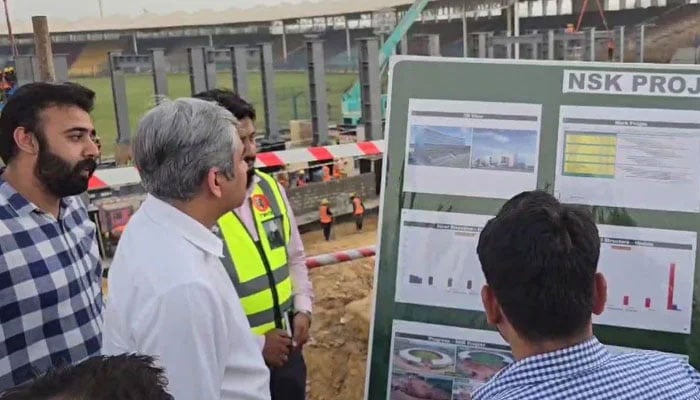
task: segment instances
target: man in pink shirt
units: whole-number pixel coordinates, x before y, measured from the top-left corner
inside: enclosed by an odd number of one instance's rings
[[[194,97],[216,102],[231,112],[238,120],[237,129],[244,146],[244,158],[248,165],[248,182],[247,201],[240,207],[222,217],[218,222],[218,232],[226,244],[225,256],[223,262],[235,286],[249,321],[253,334],[257,336],[265,361],[270,368],[270,385],[272,400],[304,400],[306,391],[306,368],[301,349],[308,340],[311,318],[313,291],[306,266],[304,248],[291,207],[283,189],[273,177],[254,169],[257,150],[255,139],[255,109],[232,91],[216,89],[195,95]]]

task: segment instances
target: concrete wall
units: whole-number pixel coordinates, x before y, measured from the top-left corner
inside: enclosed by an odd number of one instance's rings
[[[290,188],[287,193],[290,202],[300,224],[305,223],[307,219],[314,220],[318,220],[318,210],[321,201],[325,198],[329,200],[332,212],[336,215],[343,215],[352,211],[352,205],[350,204],[349,197],[351,193],[356,193],[362,198],[366,205],[369,200],[377,198],[376,191],[375,174],[372,172],[350,177],[336,181],[309,183],[307,186],[299,188]]]

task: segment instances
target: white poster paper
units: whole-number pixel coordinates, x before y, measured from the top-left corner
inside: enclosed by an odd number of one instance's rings
[[[694,283],[697,234],[693,232],[676,231],[603,225],[598,225],[601,238],[601,252],[598,270],[604,274],[608,284],[608,298],[605,311],[599,316],[594,317],[594,323],[598,324],[659,331],[689,334],[691,325],[693,289]]]
[[[387,400],[404,400],[420,398],[462,400],[470,400],[473,392],[485,383],[500,370],[514,362],[509,346],[497,332],[397,320],[393,322],[391,350],[390,379]]]
[[[541,105],[536,104],[410,99],[404,184],[403,191],[507,199],[521,192],[534,189],[537,183],[537,179],[541,114]]]
[[[563,202],[593,205],[688,212],[700,212],[700,111],[680,110],[561,106],[558,138],[555,192]]]
[[[396,298],[397,302],[483,311],[480,292],[485,280],[476,251],[479,235],[485,224],[493,216],[403,209],[401,219],[397,274],[397,283]]]

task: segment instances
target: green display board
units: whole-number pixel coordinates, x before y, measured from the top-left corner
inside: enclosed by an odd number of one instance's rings
[[[607,276],[609,287],[607,310],[594,322],[597,337],[612,348],[652,349],[689,357],[693,365],[700,368],[700,320],[696,303],[700,296],[697,237],[700,230],[700,68],[690,65],[666,65],[395,57],[390,70],[387,150],[385,154],[380,230],[366,399],[392,399],[391,393],[423,373],[424,389],[456,394],[475,388],[501,367],[513,361],[479,308],[483,276],[474,251],[480,228],[511,197],[524,190],[545,189],[564,202],[591,206],[602,234],[600,270]]]

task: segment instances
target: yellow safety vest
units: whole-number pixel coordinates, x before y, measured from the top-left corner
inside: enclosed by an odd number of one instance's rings
[[[238,216],[232,211],[221,217],[218,221],[219,232],[225,243],[224,259],[222,260],[236,289],[254,334],[262,335],[276,328],[286,329],[282,314],[292,309],[292,285],[288,265],[287,248],[291,235],[291,229],[288,211],[277,182],[270,176],[260,172],[255,172],[259,178],[249,199],[259,240],[255,241]]]

